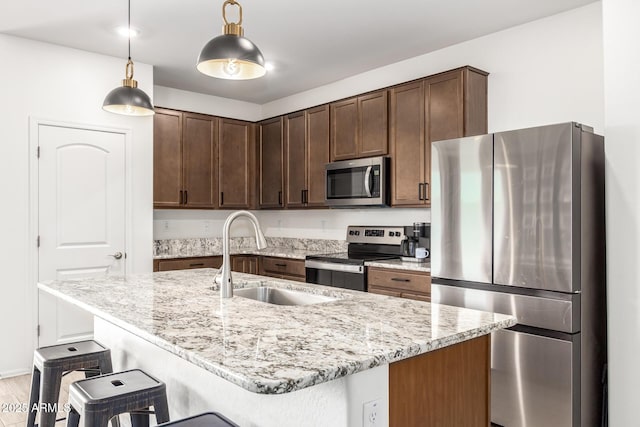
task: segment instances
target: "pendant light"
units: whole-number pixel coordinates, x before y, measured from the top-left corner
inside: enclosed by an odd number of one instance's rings
[[[125,69],[125,79],[122,80],[122,86],[112,90],[106,97],[103,104],[103,109],[112,113],[135,116],[148,116],[154,114],[154,108],[148,95],[142,90],[137,87],[137,81],[133,79],[134,71],[134,65],[131,59],[131,0],[128,0],[128,27],[129,31],[128,36],[128,60]]]
[[[266,74],[265,63],[262,53],[256,45],[244,36],[244,31],[242,27],[242,6],[235,0],[225,0],[222,7],[224,24],[223,29],[223,34],[212,39],[202,49],[197,62],[197,69],[202,73],[209,76],[223,79],[242,80],[258,78]],[[226,6],[237,6],[239,10],[239,21],[234,23],[228,22],[226,15]]]

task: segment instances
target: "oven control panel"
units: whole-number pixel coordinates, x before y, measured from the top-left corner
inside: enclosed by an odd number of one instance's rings
[[[377,244],[400,245],[404,235],[404,226],[348,226],[346,240],[350,243],[362,243]]]

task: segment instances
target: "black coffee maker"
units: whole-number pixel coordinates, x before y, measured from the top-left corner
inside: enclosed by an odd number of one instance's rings
[[[412,225],[404,227],[404,233],[405,235],[401,245],[403,259],[414,261],[424,261],[430,257],[430,224],[423,222],[417,222]]]

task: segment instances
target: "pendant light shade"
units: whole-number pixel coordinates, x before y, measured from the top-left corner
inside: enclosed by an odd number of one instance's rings
[[[125,70],[125,79],[122,80],[122,86],[114,89],[108,93],[103,103],[103,109],[110,112],[118,114],[136,116],[148,116],[154,114],[154,108],[148,95],[142,90],[137,87],[137,81],[133,79],[134,71],[134,65],[131,56],[130,15],[131,9],[130,0],[128,1],[129,20],[128,24],[129,30],[128,42],[129,48],[129,56]]]
[[[202,73],[209,76],[223,79],[242,80],[258,78],[265,75],[266,71],[264,58],[259,48],[252,42],[244,36],[244,31],[241,25],[242,21],[242,7],[236,0],[226,0],[223,4],[223,17],[224,21],[223,34],[210,40],[202,49],[197,62],[197,69]],[[229,5],[239,6],[239,21],[235,23],[228,23],[226,16],[226,8]]]

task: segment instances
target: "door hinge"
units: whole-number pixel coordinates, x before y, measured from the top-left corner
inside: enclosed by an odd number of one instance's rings
[[[37,149],[37,158],[40,158],[40,146],[38,146]]]
[[[39,249],[40,245],[40,237],[38,234],[37,239],[37,246]]]
[[[40,326],[38,323],[37,328],[37,335],[39,338],[40,334]]]

